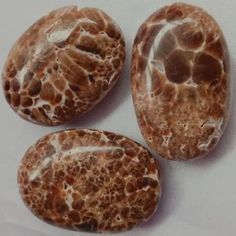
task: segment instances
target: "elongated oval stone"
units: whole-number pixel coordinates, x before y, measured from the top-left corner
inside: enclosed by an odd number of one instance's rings
[[[49,126],[61,125],[85,113],[101,101],[110,90],[118,79],[123,68],[125,57],[125,42],[120,28],[108,15],[99,9],[91,8],[79,8],[75,6],[71,6],[56,10],[39,20],[26,31],[15,44],[11,50],[7,59],[3,72],[2,80],[6,99],[15,112],[25,119],[34,123]]]
[[[220,139],[226,126],[229,115],[230,87],[230,81],[229,58],[227,47],[224,37],[220,28],[213,18],[200,8],[186,4],[178,3],[173,5],[165,7],[157,11],[144,22],[137,34],[134,44],[132,62],[132,87],[133,99],[140,128],[143,135],[149,146],[156,150],[159,155],[170,160],[188,160],[203,157],[212,150]]]
[[[156,161],[145,148],[133,141],[123,136],[103,131],[89,130],[84,129],[82,130],[70,130],[51,134],[44,137],[28,149],[21,163],[18,174],[18,182],[22,199],[29,208],[36,216],[49,223],[62,227],[74,230],[90,231],[95,232],[114,232],[127,230],[149,219],[154,213],[158,206],[161,194],[161,179],[159,167]]]

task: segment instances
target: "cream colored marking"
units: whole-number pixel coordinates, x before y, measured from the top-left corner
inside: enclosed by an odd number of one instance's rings
[[[111,140],[103,133],[101,133],[101,140],[106,141],[104,142],[109,142]]]
[[[158,181],[158,177],[157,173],[155,174],[144,175],[143,177],[147,177],[152,179]]]
[[[162,136],[163,140],[163,141],[162,145],[168,147],[169,146],[169,142],[171,138],[173,135],[172,133],[167,134],[169,135],[164,135]]]
[[[52,29],[52,25],[49,29],[46,29],[45,33],[47,36],[48,41],[52,43],[60,43],[64,42],[69,38],[72,33],[80,23],[94,24],[98,24],[97,23],[87,18],[80,18],[82,19],[78,19],[77,21],[67,25],[63,25],[56,27],[57,28],[51,31],[53,32],[46,33]],[[58,22],[54,23],[57,24]]]
[[[63,156],[75,155],[76,154],[92,152],[108,152],[118,150],[123,150],[123,148],[111,146],[100,146],[102,147],[96,146],[79,146],[81,147],[77,147],[67,151],[63,152]]]
[[[77,20],[77,25],[80,23],[85,23],[92,24],[96,24],[98,23],[88,18],[81,18]]]
[[[66,184],[67,188],[67,193],[65,201],[70,211],[74,210],[73,209],[72,205],[74,200],[72,194],[73,196],[74,190],[74,188],[72,186],[65,183],[63,184]],[[69,192],[70,190],[70,194]]]
[[[144,191],[148,191],[151,187],[149,185],[143,188],[141,189]]]
[[[158,60],[152,60],[151,62],[153,65],[154,66],[163,74],[165,73],[165,68],[162,61]]]
[[[58,137],[59,135],[58,134],[52,138],[50,144],[51,142],[51,146],[52,144],[55,149],[55,153],[54,156],[57,154],[61,153],[61,145],[59,144]]]
[[[189,87],[193,87],[196,88],[199,87],[197,86],[199,85],[194,82],[192,77],[190,77],[184,84]]]
[[[42,171],[46,169],[52,162],[52,158],[45,158],[43,162],[41,163],[39,167],[32,172],[30,173],[29,177],[29,181],[33,181],[39,177],[41,175]]]
[[[139,157],[135,157],[131,159],[133,160],[132,161],[139,163],[141,161],[137,158]]]
[[[224,121],[223,119],[217,120],[211,119],[206,123],[205,123],[204,127],[206,126],[210,127],[214,127],[215,129],[215,130],[209,137],[207,141],[208,142],[203,143],[198,146],[200,150],[207,151],[208,149],[208,147],[213,139],[216,138],[219,140],[222,135],[222,126]]]
[[[17,79],[21,86],[24,82],[24,79],[26,74],[27,74],[29,67],[28,69],[28,64],[26,64],[21,70],[18,74],[17,77]]]
[[[186,148],[186,144],[181,144],[180,149],[183,153],[184,151],[185,146]]]
[[[41,53],[45,48],[45,44],[43,43],[39,43],[36,48],[35,50],[35,54],[34,57],[40,55],[38,54],[42,54]]]
[[[70,36],[72,32],[73,32],[77,25],[76,24],[72,24],[69,28],[69,25],[67,28],[63,29],[58,29],[52,32],[47,34],[47,38],[49,42],[54,43],[58,43],[65,42]]]

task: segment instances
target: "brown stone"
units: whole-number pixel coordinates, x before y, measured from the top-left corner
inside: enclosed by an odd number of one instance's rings
[[[177,3],[158,10],[144,22],[137,34],[133,47],[132,64],[132,91],[134,104],[140,128],[147,143],[161,156],[170,160],[188,160],[203,157],[213,149],[221,138],[229,117],[230,84],[229,56],[227,46],[222,31],[214,19],[203,10],[197,7],[182,3]],[[150,29],[159,29],[154,31]]]
[[[18,177],[18,182],[22,199],[32,212],[38,217],[50,223],[58,226],[75,230],[98,232],[111,232],[124,231],[132,228],[149,219],[155,212],[159,203],[161,195],[161,179],[159,167],[154,157],[150,154],[148,150],[135,142],[123,136],[103,131],[89,130],[72,130],[54,133],[46,136],[32,146],[26,153],[19,168]],[[131,155],[126,151],[131,147],[138,155]],[[127,169],[128,174],[124,175],[122,166]],[[117,156],[117,151],[121,151],[119,156]],[[145,158],[145,165],[142,163]]]
[[[2,80],[6,99],[13,109],[23,118],[34,123],[49,126],[61,125],[87,112],[104,98],[107,93],[111,90],[119,78],[123,68],[125,59],[125,48],[124,39],[121,30],[114,20],[101,10],[94,8],[79,8],[76,6],[68,6],[54,11],[43,17],[29,28],[18,40],[11,50],[6,62],[3,72]],[[25,107],[32,103],[30,115],[27,115],[24,111]],[[29,95],[33,102],[26,101],[25,97]],[[65,109],[65,105],[67,106],[66,115],[61,115]],[[69,106],[64,102],[72,99]],[[50,106],[50,109],[44,110],[44,106]],[[22,106],[20,106],[21,97],[22,96]]]

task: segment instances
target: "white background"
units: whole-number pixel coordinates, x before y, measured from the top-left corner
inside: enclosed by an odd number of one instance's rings
[[[52,0],[0,0],[0,67],[1,71],[9,50],[18,37],[33,23],[41,17],[56,8],[72,4],[83,6],[99,7],[105,11],[117,21],[123,30],[126,39],[128,55],[125,72],[119,82],[104,101],[82,118],[65,126],[54,128],[47,128],[36,126],[21,119],[11,110],[5,100],[1,90],[0,97],[0,236],[61,236],[90,235],[81,233],[66,231],[46,224],[35,217],[26,209],[19,196],[16,181],[17,168],[22,157],[27,148],[42,136],[53,131],[68,128],[79,127],[109,130],[123,134],[145,145],[139,130],[133,108],[129,83],[130,53],[134,37],[141,23],[158,8],[175,1],[155,0]],[[177,163],[160,160],[163,174],[163,196],[159,210],[155,216],[148,223],[122,235],[133,236],[152,236],[156,235],[165,236],[175,235],[180,236],[236,236],[236,112],[235,105],[233,101],[233,109],[230,123],[220,144],[206,159],[187,163]],[[215,17],[225,34],[231,55],[232,71],[232,80],[235,79],[236,72],[235,68],[236,58],[236,21],[235,16],[236,0],[187,0],[184,2],[194,4],[202,7]]]

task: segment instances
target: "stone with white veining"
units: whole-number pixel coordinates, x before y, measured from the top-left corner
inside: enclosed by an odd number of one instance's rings
[[[120,28],[108,15],[99,9],[91,8],[79,8],[75,6],[71,6],[55,10],[32,25],[17,41],[11,50],[7,59],[3,72],[2,80],[6,99],[15,112],[25,119],[34,123],[44,125],[51,126],[63,124],[85,113],[99,103],[111,89],[118,79],[123,68],[125,57],[125,42]]]
[[[229,104],[231,94],[230,89],[230,74],[228,49],[222,32],[215,20],[203,10],[197,7],[182,3],[177,3],[158,10],[143,23],[138,32],[134,43],[132,61],[132,87],[133,99],[140,128],[147,143],[161,156],[170,160],[188,160],[203,157],[216,146],[222,135],[226,126],[230,111]]]
[[[36,216],[45,221],[54,225],[73,230],[77,230],[97,232],[113,232],[129,230],[143,222],[147,221],[155,212],[159,203],[161,195],[161,177],[158,164],[155,159],[148,150],[130,139],[120,135],[104,131],[81,129],[75,130],[68,130],[47,135],[29,148],[21,162],[18,173],[18,182],[21,196],[25,204]]]

